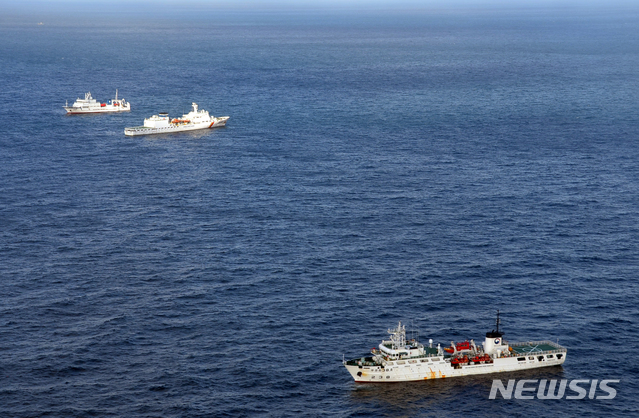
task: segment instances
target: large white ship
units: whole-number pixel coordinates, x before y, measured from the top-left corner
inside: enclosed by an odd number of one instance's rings
[[[531,341],[509,344],[503,337],[503,333],[499,331],[499,313],[497,314],[497,328],[487,333],[482,346],[476,346],[473,340],[459,343],[451,343],[451,347],[442,348],[439,343],[435,349],[430,339],[428,348],[414,339],[407,341],[405,328],[400,322],[397,328],[388,330],[391,339],[382,341],[378,348],[372,349],[371,356],[345,361],[343,363],[356,382],[384,383],[412,381],[514,371],[560,365],[565,362],[567,349],[551,341]]]
[[[211,116],[208,111],[202,110],[198,110],[198,105],[192,102],[193,110],[187,114],[184,114],[181,118],[177,118],[170,120],[167,113],[160,113],[144,120],[143,126],[125,128],[124,133],[130,136],[156,134],[179,132],[219,127],[224,126],[229,118],[228,116],[220,117]]]
[[[130,103],[129,103],[123,99],[118,99],[118,93],[116,89],[115,99],[109,101],[104,104],[93,99],[90,92],[86,93],[84,99],[77,99],[72,106],[68,106],[68,100],[65,106],[63,106],[68,114],[105,113],[114,112],[130,111]]]

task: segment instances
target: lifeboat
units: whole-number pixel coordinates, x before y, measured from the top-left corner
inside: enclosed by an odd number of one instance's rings
[[[456,350],[457,351],[462,351],[471,350],[471,345],[469,341],[465,341],[463,342],[455,343],[455,349],[453,349],[451,345],[451,347],[444,348],[444,351],[448,353],[452,353]]]
[[[468,350],[472,349],[471,348],[469,341],[463,341],[465,342],[455,343],[457,351]]]
[[[465,365],[469,363],[469,358],[466,356],[460,356],[452,359],[451,362],[452,365]]]
[[[485,354],[481,355],[477,355],[471,359],[472,362],[476,364],[480,364],[493,362],[490,356],[491,355]]]

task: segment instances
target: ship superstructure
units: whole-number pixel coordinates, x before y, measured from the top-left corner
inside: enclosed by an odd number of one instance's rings
[[[225,126],[229,116],[219,117],[211,116],[208,111],[198,109],[198,105],[192,102],[193,110],[179,118],[169,119],[168,113],[160,113],[144,120],[143,126],[133,127],[127,127],[124,131],[125,135],[131,136],[157,134],[190,131]]]
[[[68,101],[64,107],[68,115],[69,114],[103,113],[130,111],[130,103],[123,99],[118,99],[118,91],[116,90],[115,99],[107,101],[106,103],[102,103],[92,98],[91,92],[87,92],[84,99],[79,98],[74,102],[72,106],[68,106]]]
[[[508,343],[503,337],[503,333],[499,331],[500,321],[498,312],[496,329],[486,333],[485,341],[479,347],[473,340],[456,343],[452,342],[450,347],[442,348],[439,343],[435,349],[431,339],[427,347],[420,343],[416,339],[406,340],[406,329],[400,322],[397,328],[389,329],[390,339],[382,341],[379,347],[371,350],[371,355],[342,362],[356,382],[400,382],[504,372],[560,365],[565,362],[567,349],[549,340]]]

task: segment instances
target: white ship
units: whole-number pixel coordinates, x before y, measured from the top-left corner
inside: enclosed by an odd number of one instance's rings
[[[400,322],[397,328],[388,330],[391,339],[382,341],[378,348],[372,349],[371,356],[342,362],[356,382],[384,383],[413,381],[514,371],[560,365],[565,362],[567,349],[551,341],[532,341],[509,344],[503,337],[503,333],[499,331],[499,313],[497,313],[497,329],[487,333],[482,347],[475,345],[473,340],[455,344],[451,341],[451,346],[442,349],[439,343],[435,349],[430,339],[428,348],[414,339],[407,341],[405,328]]]
[[[160,113],[144,120],[143,126],[125,128],[124,133],[130,136],[156,134],[190,131],[224,126],[229,118],[228,116],[220,117],[211,116],[208,111],[198,110],[198,105],[192,102],[193,110],[187,114],[185,114],[180,118],[169,120],[168,113]]]
[[[84,99],[77,99],[72,106],[68,106],[68,100],[65,106],[63,106],[67,113],[68,114],[102,113],[130,111],[130,103],[129,103],[123,99],[118,99],[118,93],[116,89],[115,99],[111,100],[106,103],[101,103],[93,99],[90,92],[86,93]]]

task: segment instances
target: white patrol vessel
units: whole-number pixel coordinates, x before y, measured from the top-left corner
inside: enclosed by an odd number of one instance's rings
[[[160,113],[144,120],[143,126],[125,128],[124,134],[130,136],[169,133],[198,130],[201,129],[214,128],[224,126],[229,118],[228,116],[220,117],[211,116],[208,111],[202,110],[198,110],[198,105],[192,102],[193,110],[179,118],[169,119],[168,113]]]
[[[503,333],[499,331],[500,320],[498,311],[496,329],[488,332],[481,347],[476,345],[473,340],[459,343],[451,343],[450,347],[442,348],[439,343],[435,349],[430,339],[427,347],[415,340],[406,340],[405,326],[400,323],[397,328],[388,330],[391,340],[385,340],[376,348],[372,349],[370,356],[342,362],[356,382],[384,383],[412,381],[514,371],[560,365],[566,361],[567,349],[556,343],[547,340],[522,342],[509,344],[503,337]]]
[[[90,92],[86,93],[84,99],[79,98],[74,102],[72,106],[68,106],[68,100],[65,106],[63,106],[67,113],[68,114],[104,113],[130,111],[130,103],[123,99],[118,99],[118,91],[116,90],[115,99],[110,100],[105,103],[98,102],[97,100],[93,99]]]

